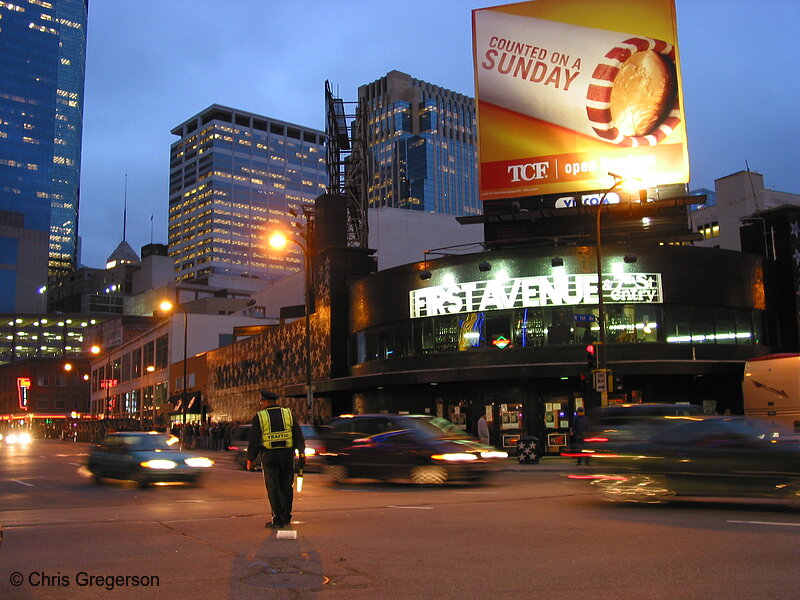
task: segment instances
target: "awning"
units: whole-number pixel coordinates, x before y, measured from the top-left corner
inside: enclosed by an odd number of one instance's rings
[[[197,412],[201,411],[202,401],[202,391],[196,391],[188,394],[187,397],[187,413],[192,411]],[[168,402],[174,406],[174,411],[178,412],[182,412],[183,408],[182,403],[183,397],[181,393],[168,397]]]

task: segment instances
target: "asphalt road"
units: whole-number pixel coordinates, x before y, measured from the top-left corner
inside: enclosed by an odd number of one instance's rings
[[[309,474],[295,504],[295,539],[278,539],[276,532],[263,528],[268,515],[261,474],[241,471],[223,455],[203,487],[172,486],[141,490],[129,483],[111,482],[96,487],[82,470],[88,446],[42,440],[27,449],[0,448],[0,520],[6,533],[0,550],[0,598],[87,598],[340,599],[471,598],[624,599],[796,598],[800,575],[800,513],[773,507],[730,504],[613,505],[597,500],[587,486],[565,477],[577,467],[557,460],[518,468],[513,461],[484,486],[415,487],[410,485],[358,482],[337,487],[329,485],[322,475]]]

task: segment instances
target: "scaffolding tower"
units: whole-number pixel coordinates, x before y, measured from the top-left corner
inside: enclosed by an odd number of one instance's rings
[[[358,102],[345,102],[340,98],[334,97],[329,81],[325,81],[327,152],[328,194],[345,196],[347,205],[347,243],[349,247],[368,248],[368,209],[367,190],[368,174],[364,111]]]

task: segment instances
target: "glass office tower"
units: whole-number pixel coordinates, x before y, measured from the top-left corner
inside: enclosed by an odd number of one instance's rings
[[[48,280],[73,270],[76,261],[80,166],[88,0],[17,0],[0,3],[0,163],[0,285],[7,293],[0,298],[0,312],[29,309],[31,303],[40,303],[34,292]],[[43,252],[45,261],[36,260]]]
[[[359,105],[366,110],[366,140],[371,162],[368,181],[368,198],[370,207],[376,208],[385,206],[456,215],[471,215],[483,213],[478,196],[475,102],[472,98],[411,77],[398,71],[391,71],[384,77],[358,89]]]
[[[302,268],[303,256],[300,248],[292,243],[282,253],[268,248],[267,235],[273,229],[288,230],[290,222],[298,220],[289,214],[290,210],[302,216],[304,206],[310,206],[316,197],[325,193],[327,182],[324,132],[220,105],[213,105],[171,130],[181,138],[170,146],[169,253],[174,260],[176,279],[235,289],[262,289],[268,281],[279,279]]]

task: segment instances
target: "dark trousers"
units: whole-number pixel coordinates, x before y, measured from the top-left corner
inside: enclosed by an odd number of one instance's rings
[[[262,464],[262,470],[273,517],[272,522],[279,525],[287,525],[291,523],[293,498],[294,459],[294,450],[289,447],[269,450],[263,450],[260,456]]]

